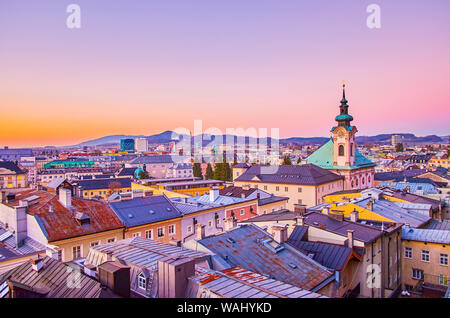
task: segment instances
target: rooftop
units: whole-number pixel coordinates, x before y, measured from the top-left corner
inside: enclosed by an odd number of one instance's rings
[[[450,244],[450,231],[446,230],[421,229],[404,226],[402,229],[402,240],[408,240],[424,242],[444,244]]]
[[[343,180],[343,177],[333,173],[327,170],[313,164],[306,164],[302,165],[293,165],[271,166],[265,166],[255,165],[251,167],[234,181],[246,181],[270,183],[305,185],[319,185],[339,180]],[[267,173],[263,170],[268,169]]]

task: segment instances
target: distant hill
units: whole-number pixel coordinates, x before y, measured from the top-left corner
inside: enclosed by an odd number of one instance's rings
[[[180,138],[184,137],[172,131],[167,131],[157,134],[148,136],[140,135],[115,135],[107,136],[96,139],[83,142],[74,146],[96,146],[108,144],[120,144],[120,140],[126,138],[147,138],[149,144],[162,144],[180,140]],[[382,134],[374,136],[357,136],[356,141],[360,146],[366,143],[379,144],[390,144],[391,142],[392,135],[399,135],[403,136],[403,142],[406,144],[444,143],[449,141],[449,136],[443,136],[441,137],[434,135],[419,137],[409,133],[398,133],[394,134]],[[292,144],[302,145],[313,144],[323,144],[329,140],[329,137],[293,137],[289,138],[280,139],[279,143],[283,145]],[[257,143],[259,139],[250,137],[245,137],[246,143],[250,142]],[[236,142],[238,137],[236,136],[223,135],[222,137],[224,142],[231,137]],[[204,135],[203,145],[208,144],[211,140],[208,135]],[[268,145],[271,145],[272,139],[268,138]]]

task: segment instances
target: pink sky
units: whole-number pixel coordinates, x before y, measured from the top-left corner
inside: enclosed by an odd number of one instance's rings
[[[302,136],[327,136],[338,111],[342,79],[347,80],[347,98],[360,135],[372,135],[380,133],[414,133],[418,135],[449,135],[450,103],[450,43],[447,38],[450,27],[450,5],[448,1],[379,1],[382,11],[382,27],[378,31],[366,28],[366,4],[360,1],[345,1],[343,5],[320,1],[249,1],[243,2],[232,0],[214,4],[209,1],[173,1],[170,5],[157,1],[144,4],[136,1],[113,3],[102,1],[77,1],[82,9],[82,29],[70,30],[65,27],[65,2],[49,1],[42,4],[0,0],[0,90],[2,114],[0,118],[0,146],[68,145],[112,134],[152,134],[181,127],[193,130],[194,119],[203,120],[203,127],[234,128],[279,128],[281,137]]]

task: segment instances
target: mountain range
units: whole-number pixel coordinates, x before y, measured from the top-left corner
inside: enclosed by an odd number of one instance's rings
[[[83,142],[74,146],[82,147],[83,146],[94,146],[119,144],[121,139],[130,138],[147,138],[149,144],[165,144],[174,141],[176,142],[187,136],[180,135],[172,131],[166,131],[161,133],[149,136],[139,135],[111,135]],[[390,144],[391,142],[392,135],[399,135],[403,137],[403,143],[408,144],[444,143],[450,141],[450,135],[442,136],[432,135],[420,137],[410,133],[397,133],[393,134],[383,134],[372,136],[357,136],[356,141],[360,146],[366,143],[377,144]],[[329,140],[329,137],[293,137],[289,138],[284,138],[279,140],[279,143],[283,145],[292,144],[301,145],[322,144]],[[208,144],[211,140],[208,135],[203,135],[203,144]],[[222,137],[224,141],[228,138],[233,138],[236,143],[237,138],[236,136],[224,135]],[[257,138],[245,137],[246,142],[257,142]],[[267,142],[270,146],[272,139],[269,137]]]

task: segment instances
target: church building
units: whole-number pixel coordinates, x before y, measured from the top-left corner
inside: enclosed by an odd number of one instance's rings
[[[344,190],[358,189],[362,189],[374,186],[374,170],[375,164],[360,153],[357,148],[355,138],[357,127],[350,125],[353,118],[348,112],[348,102],[345,97],[345,82],[343,85],[343,96],[340,107],[340,113],[335,119],[338,124],[331,129],[332,136],[330,140],[318,149],[307,158],[307,162],[331,171],[345,178],[344,185]]]

